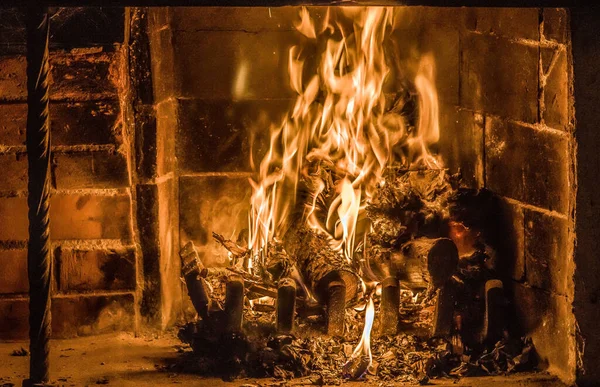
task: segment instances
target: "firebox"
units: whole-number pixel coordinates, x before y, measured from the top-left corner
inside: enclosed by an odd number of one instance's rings
[[[509,383],[523,371],[527,382],[592,385],[598,381],[597,294],[595,175],[599,139],[594,130],[597,73],[594,60],[600,49],[594,30],[600,19],[587,9],[442,7],[393,5],[269,6],[246,7],[53,8],[36,25],[31,9],[0,8],[0,156],[6,163],[0,196],[0,254],[6,265],[0,287],[0,338],[13,341],[31,337],[31,376],[40,364],[37,322],[35,309],[40,307],[35,265],[47,257],[46,287],[50,301],[41,305],[51,317],[52,339],[83,340],[117,332],[153,333],[174,342],[182,353],[154,371],[158,374],[191,374],[195,381],[210,383],[211,378],[275,378],[287,382],[326,385],[363,379],[370,383],[453,383],[464,377],[494,375],[490,380]],[[47,181],[49,232],[46,251],[35,249],[35,210],[36,179]],[[47,165],[32,160],[34,123],[40,118],[49,125]],[[48,114],[35,114],[37,90],[44,87],[44,47],[48,52]],[[35,36],[48,22],[49,42]],[[39,79],[34,74],[35,63],[41,63]]]

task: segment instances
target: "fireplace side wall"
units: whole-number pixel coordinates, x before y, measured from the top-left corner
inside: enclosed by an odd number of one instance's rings
[[[52,192],[50,218],[54,273],[52,285],[52,321],[53,337],[67,337],[133,328],[135,320],[135,300],[138,253],[133,242],[131,181],[128,165],[129,149],[122,114],[122,78],[124,26],[124,11],[121,7],[104,10],[91,8],[84,10],[59,9],[51,20],[51,69],[50,104],[52,155]],[[21,13],[13,9],[1,9],[0,14],[0,180],[0,261],[3,272],[0,284],[0,339],[26,338],[28,333],[28,312],[27,245],[28,231],[27,208],[27,161],[25,149],[26,107],[26,73],[24,20]]]
[[[471,187],[488,188],[503,197],[503,214],[512,225],[513,235],[506,235],[505,246],[507,253],[500,265],[506,269],[508,280],[504,284],[514,300],[515,316],[525,335],[533,337],[542,364],[569,382],[575,375],[575,328],[572,310],[573,290],[573,248],[574,234],[572,190],[573,130],[569,94],[570,61],[568,55],[567,12],[555,9],[496,9],[411,7],[395,10],[400,20],[395,47],[388,52],[399,66],[415,64],[421,55],[431,53],[436,60],[437,72],[436,82],[440,103],[441,135],[438,147],[451,172],[462,171],[464,181]],[[172,55],[163,55],[154,70],[155,90],[164,94],[164,101],[156,105],[166,114],[158,121],[168,123],[176,158],[175,174],[179,190],[179,227],[182,244],[191,239],[199,246],[204,259],[217,264],[226,260],[225,252],[211,240],[211,232],[215,231],[234,238],[245,225],[249,194],[250,154],[257,161],[267,148],[265,134],[270,123],[278,121],[293,102],[287,74],[287,48],[299,39],[292,26],[298,10],[284,8],[176,8],[151,10],[151,42],[157,50],[172,49]],[[393,98],[393,85],[385,91]],[[325,9],[312,9],[319,16]],[[167,69],[173,69],[173,76],[167,76]]]

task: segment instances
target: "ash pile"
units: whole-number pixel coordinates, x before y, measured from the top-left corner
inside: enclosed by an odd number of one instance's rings
[[[229,253],[231,263],[226,267],[205,267],[191,241],[181,250],[182,274],[198,318],[180,329],[180,338],[192,348],[169,371],[215,375],[228,379],[239,377],[305,378],[308,384],[338,384],[350,379],[366,379],[375,382],[412,382],[426,384],[430,379],[499,374],[532,369],[535,365],[534,349],[530,340],[519,336],[517,328],[510,325],[511,307],[504,289],[499,263],[502,259],[502,226],[498,213],[498,199],[488,191],[459,188],[460,177],[447,175],[443,169],[414,171],[388,170],[363,212],[366,216],[355,223],[370,225],[355,233],[361,237],[350,261],[333,246],[327,237],[308,226],[308,217],[326,219],[320,212],[332,208],[336,195],[335,173],[326,165],[313,165],[302,178],[301,193],[319,192],[317,196],[305,194],[302,209],[280,239],[273,238],[258,254],[244,246],[245,240],[230,241],[217,234],[212,235]],[[316,191],[313,184],[324,179],[332,184]]]

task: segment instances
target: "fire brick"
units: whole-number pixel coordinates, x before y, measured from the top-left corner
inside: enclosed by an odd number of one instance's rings
[[[82,250],[57,248],[54,253],[60,292],[101,290],[133,290],[135,286],[135,262],[134,251],[130,249],[108,250]]]
[[[509,226],[509,233],[500,237],[504,239],[504,245],[500,247],[505,250],[504,255],[508,261],[506,262],[499,262],[499,267],[506,270],[507,274],[515,281],[525,281],[525,252],[524,210],[520,204],[503,199],[501,212],[504,217],[506,222]]]
[[[50,215],[51,219],[51,238],[55,240],[66,239],[129,239],[131,231],[130,218],[130,200],[129,195],[123,194],[108,196],[102,196],[75,194],[54,194],[51,199]]]
[[[268,32],[252,33],[233,31],[176,31],[174,38],[177,43],[175,47],[175,56],[179,58],[177,70],[181,76],[178,96],[207,99],[216,98],[231,98],[235,100],[266,98],[288,98],[293,96],[289,81],[288,68],[289,47],[302,37],[290,32]]]
[[[565,130],[569,122],[568,110],[569,90],[568,84],[567,57],[567,53],[564,48],[559,50],[553,50],[554,63],[551,67],[552,58],[549,58],[550,64],[543,63],[544,67],[549,66],[549,71],[546,75],[546,83],[544,87],[544,106],[543,117],[546,125],[556,129]]]
[[[566,43],[566,39],[568,22],[568,15],[566,9],[556,8],[544,8],[543,13],[543,35],[545,39],[557,41],[559,43]]]
[[[487,187],[499,194],[518,200],[525,203],[566,214],[568,207],[569,188],[568,167],[568,139],[559,133],[552,131],[544,131],[487,117],[486,119],[485,156]]]
[[[538,76],[539,48],[515,43],[507,39],[470,33],[465,35],[462,43],[460,85],[460,96],[461,106],[470,109],[529,123],[537,122],[538,115]]]
[[[440,105],[440,139],[438,145],[445,166],[448,167],[451,173],[457,173],[460,168],[463,179],[463,183],[470,187],[478,188],[483,186],[483,147],[484,143],[483,138],[484,131],[483,124],[483,116],[469,111],[459,110],[454,106]]]
[[[515,306],[518,319],[521,323],[523,334],[532,337],[537,355],[541,361],[540,369],[549,364],[552,368],[547,370],[566,379],[571,376],[565,373],[574,368],[574,356],[575,352],[573,336],[575,331],[573,322],[572,305],[567,298],[521,284],[513,284],[514,299],[518,301]]]
[[[201,258],[208,265],[214,261],[218,263],[226,262],[227,256],[226,251],[212,239],[211,232],[222,233],[225,237],[235,239],[242,230],[247,229],[248,219],[248,209],[251,190],[247,178],[236,178],[225,176],[203,177],[195,177],[189,176],[180,178],[180,222],[181,244],[191,240],[195,243]],[[227,195],[222,194],[227,191]]]
[[[28,174],[27,170],[28,166],[28,162],[26,154],[0,154],[0,164],[2,167],[0,170],[0,180],[2,183],[1,190],[11,191],[18,190],[27,190]]]
[[[2,279],[0,282],[0,294],[22,293],[26,293],[29,288],[28,284],[27,263],[27,249],[16,249],[12,250],[0,250],[0,263],[3,267],[2,272]]]
[[[56,189],[62,189],[103,188],[114,188],[125,187],[129,185],[127,162],[124,155],[118,152],[96,151],[92,152],[53,153],[54,167],[54,173],[56,181]]]
[[[184,172],[220,172],[225,171],[229,172],[250,171],[250,154],[251,150],[255,165],[258,166],[269,145],[269,129],[271,125],[280,125],[290,105],[290,101],[282,100],[262,100],[235,102],[220,100],[179,100],[180,119],[179,132],[177,138],[177,156],[180,169]]]
[[[486,34],[501,36],[516,39],[524,39],[539,40],[539,14],[538,9],[534,8],[465,8],[465,25],[468,30]]]
[[[524,213],[525,231],[525,248],[527,281],[533,286],[554,292],[561,295],[569,295],[571,291],[568,280],[570,262],[568,230],[568,220],[525,209]]]
[[[26,197],[0,197],[0,219],[3,219],[0,223],[0,240],[4,240],[23,241],[28,239],[28,209]]]
[[[126,294],[112,295],[108,294],[97,296],[74,296],[63,297],[59,296],[52,299],[52,333],[54,338],[61,338],[105,333],[113,331],[126,331],[131,329],[133,324],[133,309],[134,299],[133,294]]]
[[[88,144],[92,145],[113,144],[118,144],[122,142],[121,127],[118,102],[108,101],[98,102],[56,103],[50,103],[49,112],[52,123],[51,135],[52,139],[52,145],[81,145]],[[27,114],[27,104],[8,104],[0,106],[0,116],[4,118],[0,124],[0,145],[24,145]]]
[[[96,54],[78,55],[71,55],[63,53],[54,53],[50,55],[52,87],[50,89],[50,99],[55,100],[68,100],[77,101],[96,100],[117,99],[119,64],[120,52],[105,53],[101,52]],[[0,101],[26,101],[26,61],[24,56],[6,56],[0,58]]]
[[[28,321],[29,317],[29,308],[27,299],[0,299],[0,321],[0,338],[7,340],[16,340],[28,338],[29,329],[29,325]]]
[[[166,28],[150,33],[150,53],[151,59],[153,92],[156,104],[170,98],[175,94],[178,76],[175,70],[175,64],[173,32]]]
[[[174,98],[156,105],[156,121],[157,125],[156,130],[157,153],[156,157],[157,161],[157,175],[162,176],[175,170],[176,162],[176,148],[175,144],[176,130],[179,121],[178,114],[178,102]],[[190,131],[190,136],[194,133]]]

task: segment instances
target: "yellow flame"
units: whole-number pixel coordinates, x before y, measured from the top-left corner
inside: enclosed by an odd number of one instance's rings
[[[435,68],[432,56],[422,56],[414,82],[419,104],[419,117],[414,130],[408,130],[408,121],[397,111],[387,111],[383,86],[390,72],[386,61],[384,42],[392,26],[392,9],[385,7],[338,7],[333,12],[328,11],[320,26],[316,26],[307,9],[302,7],[296,28],[305,38],[302,44],[289,49],[288,66],[291,87],[297,94],[295,104],[282,124],[271,128],[269,150],[260,163],[257,181],[251,180],[253,191],[251,202],[249,247],[256,256],[263,254],[270,240],[284,235],[296,207],[297,193],[301,177],[310,175],[312,181],[302,220],[310,227],[328,236],[331,247],[352,263],[356,247],[365,239],[357,232],[365,232],[365,227],[358,227],[368,201],[372,196],[386,169],[398,159],[427,168],[440,168],[440,162],[429,151],[429,146],[439,140],[438,106],[435,85]],[[306,171],[326,165],[336,176],[333,187],[318,174]],[[334,194],[326,201],[320,196],[327,192]]]
[[[351,376],[358,378],[362,376],[372,365],[372,354],[370,346],[370,337],[373,324],[374,321],[375,309],[374,303],[372,297],[370,296],[367,303],[365,314],[365,323],[361,338],[349,360],[344,364],[344,369],[348,369],[348,367],[359,359],[362,360],[368,360],[359,368],[360,374]]]

